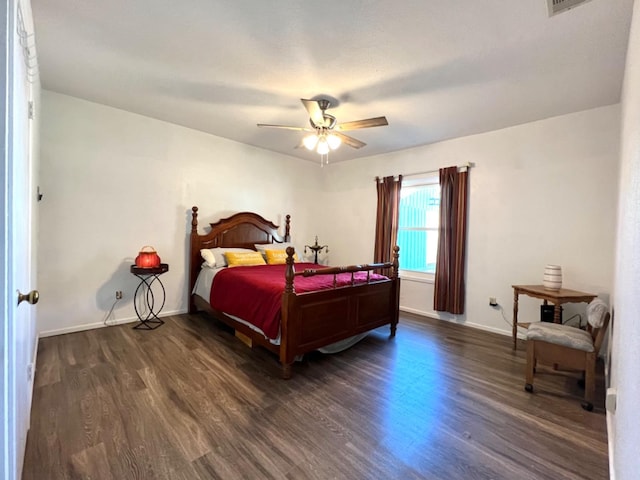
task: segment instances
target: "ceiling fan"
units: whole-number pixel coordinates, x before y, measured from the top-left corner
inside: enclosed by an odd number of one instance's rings
[[[338,124],[336,117],[326,112],[331,104],[329,100],[325,99],[314,100],[300,99],[309,114],[309,120],[311,128],[268,124],[257,124],[258,127],[276,128],[306,132],[310,132],[296,148],[303,146],[310,150],[314,150],[322,156],[326,156],[330,150],[335,150],[342,143],[357,149],[364,147],[367,144],[342,132],[365,128],[389,125],[385,116],[346,122]]]

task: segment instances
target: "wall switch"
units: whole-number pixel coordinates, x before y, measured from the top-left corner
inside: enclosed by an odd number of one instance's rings
[[[123,298],[123,294],[122,291],[116,291],[116,300],[119,300]]]
[[[497,299],[496,297],[489,297],[489,305],[493,307],[494,307],[498,306]]]

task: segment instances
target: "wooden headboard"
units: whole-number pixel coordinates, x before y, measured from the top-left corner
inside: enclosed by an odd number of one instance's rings
[[[198,234],[197,230],[198,224],[198,206],[192,206],[192,216],[190,242],[189,298],[194,287],[198,274],[203,262],[200,252],[202,248],[229,247],[246,248],[255,250],[254,244],[264,244],[290,242],[290,215],[285,216],[285,236],[280,235],[278,226],[255,213],[247,212],[240,212],[217,222],[209,224],[211,228],[210,232],[203,235]],[[189,305],[193,304],[190,299]]]

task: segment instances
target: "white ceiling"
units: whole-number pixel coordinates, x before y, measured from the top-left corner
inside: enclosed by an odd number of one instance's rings
[[[330,155],[333,162],[394,151],[619,102],[633,0],[593,0],[550,18],[545,0],[385,0],[325,0],[318,2],[293,0],[32,0],[42,87],[51,90],[193,128],[237,141],[316,162],[317,154],[294,148],[303,136],[301,132],[257,128],[257,122],[308,127],[308,116],[299,98],[329,97],[338,105],[328,111],[342,122],[386,115],[390,126],[348,132],[368,145],[358,151],[344,145]]]

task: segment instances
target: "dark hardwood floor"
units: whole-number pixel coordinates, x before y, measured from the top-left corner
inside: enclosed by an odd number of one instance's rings
[[[388,328],[376,330],[352,349],[335,355],[312,354],[294,366],[294,377],[288,381],[280,379],[280,368],[274,356],[261,349],[250,350],[225,327],[203,315],[165,317],[167,323],[154,331],[133,330],[125,325],[40,339],[32,412],[23,479],[333,479],[608,479],[608,462],[602,379],[594,412],[588,413],[580,407],[581,392],[575,378],[566,378],[555,372],[536,378],[534,395],[524,391],[524,349],[512,352],[510,338],[444,322],[402,315],[396,339],[388,340]]]

